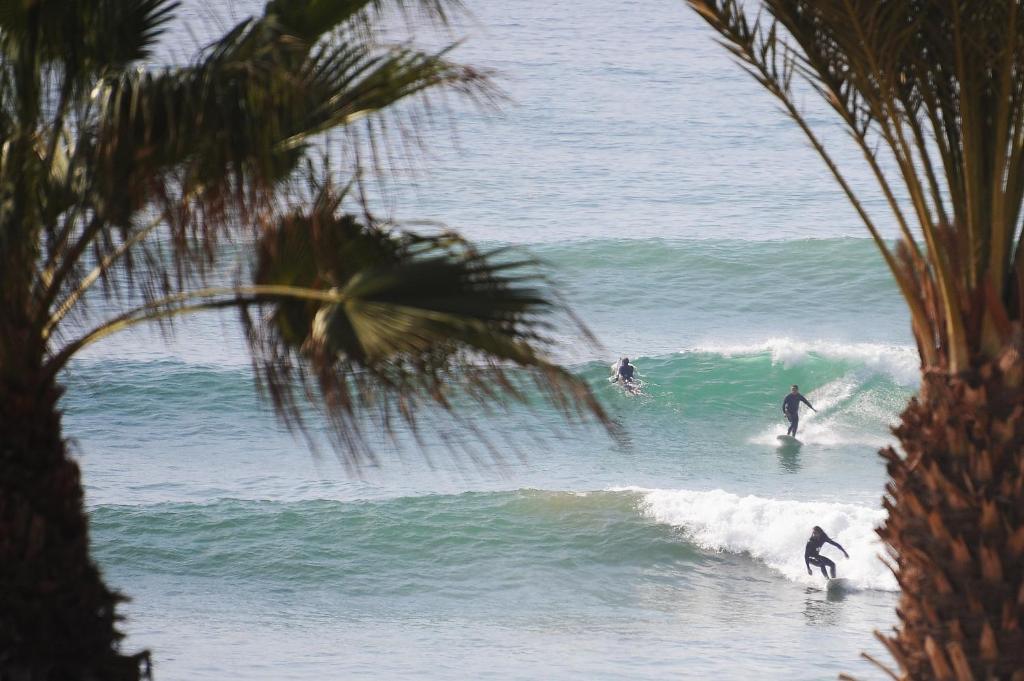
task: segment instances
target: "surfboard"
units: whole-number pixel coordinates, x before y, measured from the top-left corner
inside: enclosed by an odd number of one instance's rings
[[[624,393],[630,396],[640,396],[645,394],[643,391],[644,383],[638,379],[634,379],[630,381],[618,381],[617,377],[613,376],[608,380],[618,386]]]
[[[802,445],[802,442],[794,437],[787,435],[778,435],[777,440],[783,445],[789,445],[798,446]]]
[[[851,581],[845,578],[831,578],[827,580],[826,589],[829,593],[847,592],[855,590],[855,589]]]

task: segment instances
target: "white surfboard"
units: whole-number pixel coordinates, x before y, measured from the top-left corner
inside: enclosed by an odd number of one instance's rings
[[[609,377],[609,382],[611,382],[618,386],[624,393],[630,396],[640,396],[645,395],[643,388],[644,388],[644,382],[638,379],[634,379],[629,381],[619,381],[617,376]]]
[[[798,446],[802,445],[802,442],[796,438],[788,435],[778,435],[777,438],[781,445],[786,446]]]

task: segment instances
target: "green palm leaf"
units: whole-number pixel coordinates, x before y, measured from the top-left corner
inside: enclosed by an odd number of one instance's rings
[[[458,407],[529,402],[528,380],[569,415],[591,415],[611,426],[587,386],[550,360],[554,298],[533,266],[501,253],[480,253],[456,236],[423,238],[391,231],[341,211],[341,196],[323,189],[338,172],[358,177],[369,147],[375,168],[388,152],[390,127],[415,135],[434,91],[486,96],[491,88],[488,76],[451,60],[449,49],[432,52],[381,42],[380,19],[420,11],[443,23],[459,3],[446,0],[295,0],[268,2],[262,15],[241,22],[183,67],[156,66],[145,62],[177,4],[169,0],[0,0],[0,488],[0,678],[137,679],[149,676],[148,654],[121,654],[117,593],[107,588],[91,558],[80,473],[60,426],[60,372],[82,348],[137,324],[165,324],[211,310],[237,310],[248,329],[259,380],[288,424],[301,427],[307,397],[325,409],[346,463],[375,458],[366,437],[369,426],[394,435],[403,419],[416,436],[444,415],[480,442],[484,437]]]
[[[532,261],[511,259],[506,252],[481,253],[453,234],[427,238],[362,225],[350,215],[336,213],[340,200],[323,195],[314,215],[292,215],[261,240],[255,284],[305,287],[333,292],[339,302],[275,299],[262,314],[248,316],[255,354],[261,358],[261,376],[283,414],[296,414],[292,389],[297,378],[303,384],[308,374],[292,371],[292,366],[309,365],[308,378],[333,407],[341,432],[349,435],[360,432],[359,418],[376,409],[383,424],[397,417],[416,427],[415,411],[427,402],[450,411],[455,393],[498,399],[502,393],[522,402],[526,396],[509,373],[510,366],[532,374],[536,383],[557,406],[581,414],[588,411],[607,424],[607,416],[582,382],[546,358],[554,344],[549,335],[556,310]],[[365,450],[351,445],[348,450],[357,456]],[[282,370],[281,357],[291,357]]]
[[[179,4],[176,0],[94,0],[90,2],[66,2],[59,0],[38,0],[31,2],[16,0],[1,0],[0,5],[0,39],[6,51],[17,53],[32,45],[34,56],[41,62],[57,62],[80,83],[91,77],[125,67],[132,62],[147,58]]]
[[[48,238],[49,260],[66,265],[44,279],[50,301],[62,292],[74,296],[86,274],[70,266],[90,247],[99,262],[119,252],[142,251],[139,258],[121,260],[128,265],[167,262],[167,258],[148,250],[145,241],[134,242],[156,210],[170,230],[164,241],[171,243],[173,267],[142,268],[138,281],[150,289],[174,293],[196,267],[202,273],[217,257],[217,243],[272,218],[267,213],[273,194],[287,189],[310,141],[331,130],[348,129],[355,136],[353,123],[368,118],[374,122],[365,132],[372,135],[396,103],[437,87],[457,88],[466,93],[487,92],[488,80],[482,73],[446,60],[445,53],[428,54],[405,47],[387,48],[368,42],[354,30],[311,48],[284,33],[276,18],[270,14],[240,23],[192,67],[156,71],[133,71],[105,81],[94,91],[89,118],[96,126],[83,130],[66,164],[89,173],[79,178],[86,210],[94,212],[96,220],[72,222]],[[105,226],[116,227],[117,233],[103,232]],[[115,288],[121,281],[104,277]],[[58,184],[71,175],[59,175]],[[54,195],[64,187],[52,186]]]

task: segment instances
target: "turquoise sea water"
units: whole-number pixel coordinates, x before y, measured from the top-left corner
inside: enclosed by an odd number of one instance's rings
[[[476,20],[461,29],[461,59],[497,70],[510,97],[501,115],[486,117],[456,104],[457,145],[440,131],[418,172],[394,180],[383,203],[395,219],[438,219],[488,244],[515,244],[544,263],[569,305],[599,339],[597,348],[566,326],[559,357],[588,381],[625,430],[625,442],[614,442],[595,426],[568,426],[550,409],[478,415],[487,446],[464,431],[427,435],[421,450],[406,433],[374,443],[381,462],[350,475],[338,461],[313,414],[314,453],[281,426],[258,397],[233,319],[197,318],[168,340],[156,332],[117,337],[89,352],[66,372],[65,427],[83,464],[95,554],[111,584],[134,598],[125,608],[128,649],[153,648],[157,679],[628,679],[709,678],[826,679],[845,671],[867,680],[881,677],[858,653],[883,655],[871,632],[894,623],[895,585],[874,540],[885,473],[875,451],[892,440],[888,429],[917,385],[917,362],[904,309],[880,259],[823,168],[773,104],[727,58],[680,2],[498,3],[471,5]],[[822,525],[852,556],[836,563],[857,590],[831,595],[803,568],[802,545],[814,524]],[[819,412],[802,414],[800,449],[779,448],[780,402],[790,383],[798,383]],[[240,2],[202,8],[190,2],[176,34],[187,44],[197,34],[259,6]],[[609,365],[622,355],[630,355],[644,380],[644,395],[629,397],[606,382]]]

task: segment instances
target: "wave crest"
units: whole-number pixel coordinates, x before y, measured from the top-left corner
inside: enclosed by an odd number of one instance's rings
[[[722,344],[714,343],[683,349],[683,353],[697,353],[716,354],[727,358],[769,355],[773,365],[780,365],[786,368],[796,367],[815,357],[827,360],[851,363],[871,371],[887,375],[902,386],[914,388],[920,383],[920,363],[916,348],[911,346],[874,343],[846,343],[825,340],[805,341],[788,338],[774,337],[759,343],[745,344]]]
[[[879,557],[883,547],[874,529],[885,520],[885,511],[852,504],[768,499],[755,496],[742,497],[719,489],[705,492],[681,490],[641,490],[640,511],[653,520],[682,529],[689,540],[704,549],[749,555],[794,582],[822,588],[825,583],[818,571],[808,576],[803,559],[803,551],[812,526],[819,525],[851,555],[845,560],[839,551],[827,545],[823,553],[837,562],[837,575],[846,578],[857,588],[890,591],[899,590],[895,578]]]

